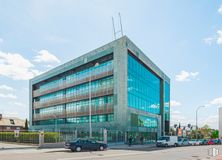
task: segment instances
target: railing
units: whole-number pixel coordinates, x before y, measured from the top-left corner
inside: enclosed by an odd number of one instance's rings
[[[77,85],[84,83],[89,82],[90,78],[91,77],[88,77],[77,81],[67,82],[62,83],[61,85],[54,88],[42,91],[39,90],[41,89],[38,89],[33,91],[33,97],[36,97],[41,96],[45,94],[51,93],[57,91],[67,88]],[[92,75],[91,78],[92,81],[95,80],[105,77],[112,75],[113,75],[113,70],[109,70],[111,71],[101,73],[96,75]]]
[[[87,109],[88,110],[84,110],[80,111],[82,110],[75,112],[76,111],[69,112],[71,111],[64,111],[59,113],[51,114],[39,115],[41,114],[35,114],[33,118],[34,121],[45,120],[51,119],[64,118],[75,117],[84,116],[88,116],[89,114],[89,110]],[[105,104],[103,105],[102,105],[98,107],[100,109],[96,109],[95,110],[96,106],[91,106],[92,108],[91,113],[92,115],[109,114],[114,112],[113,105],[114,104]]]
[[[66,97],[58,99],[53,100],[46,102],[34,102],[33,104],[33,108],[36,109],[42,108],[50,106],[62,104],[72,102],[81,100],[85,99],[89,99],[89,93],[84,94],[75,96]],[[102,89],[98,91],[94,92],[91,93],[91,98],[105,96],[105,95],[109,95],[113,94],[113,87],[109,87],[111,88]]]
[[[99,109],[96,109],[96,106],[91,106],[91,113],[92,115],[105,114],[113,113],[114,112],[113,105],[114,104],[104,104],[106,105],[102,105],[97,108]],[[74,112],[66,111],[66,116],[68,117],[72,117],[85,116],[89,115],[89,109],[85,110],[82,110],[81,112],[81,110],[76,112],[72,111]]]
[[[66,117],[66,113],[64,110],[63,112],[51,114],[46,114],[42,115],[36,114],[34,115],[34,119],[35,121],[39,120],[54,119],[61,118],[65,118]]]

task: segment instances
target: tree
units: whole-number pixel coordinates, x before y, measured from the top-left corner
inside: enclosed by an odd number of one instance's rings
[[[28,120],[26,118],[25,123],[25,128],[23,129],[28,130]]]
[[[200,131],[204,138],[210,138],[212,134],[211,129],[208,125],[204,125],[201,129],[200,127]]]
[[[170,135],[176,135],[176,130],[175,132],[174,128],[170,128]]]
[[[218,138],[219,138],[219,131],[218,130],[214,130],[213,132],[212,130],[211,138],[215,138],[213,139]]]

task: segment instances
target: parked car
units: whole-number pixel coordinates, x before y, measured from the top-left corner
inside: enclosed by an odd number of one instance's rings
[[[199,146],[201,142],[201,141],[196,139],[193,139],[189,140],[190,145],[195,146]]]
[[[178,146],[178,137],[176,136],[164,136],[160,137],[157,141],[156,145],[157,147],[161,147],[176,146],[174,147]]]
[[[200,141],[200,145],[207,145],[208,144],[208,140],[207,139],[203,139],[201,140]]]
[[[198,141],[199,140],[192,139],[190,141],[189,139],[189,144],[194,146],[197,145]]]
[[[102,151],[106,149],[107,149],[107,144],[95,141],[96,140],[86,139],[75,139],[77,140],[67,142],[65,143],[65,147],[66,149],[70,149],[71,151],[75,151],[79,152],[83,150],[98,150]]]
[[[219,144],[217,145],[221,144],[221,139],[214,139],[214,144]]]
[[[186,146],[190,145],[188,139],[186,138],[179,138],[178,141],[178,146]]]
[[[215,144],[213,139],[211,139],[208,141],[208,145],[214,145]]]

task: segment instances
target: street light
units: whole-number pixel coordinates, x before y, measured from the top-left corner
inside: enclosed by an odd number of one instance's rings
[[[196,138],[197,140],[197,136],[198,122],[198,111],[200,108],[204,108],[206,106],[199,106],[198,108],[197,106],[196,113]]]
[[[90,72],[90,75],[89,79],[90,77],[89,82],[89,138],[92,138],[92,118],[91,120],[92,116],[91,109],[91,104],[92,100],[91,93],[92,92],[91,89],[91,84],[92,78],[91,80],[92,72],[94,68],[95,67],[99,65],[98,61],[92,68]]]

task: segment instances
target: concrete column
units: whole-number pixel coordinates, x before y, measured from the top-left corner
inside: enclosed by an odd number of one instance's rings
[[[116,101],[114,107],[114,120],[116,123],[116,127],[121,129],[122,130],[123,128],[127,128],[129,124],[128,125],[127,109],[128,111],[127,100],[127,64],[128,60],[127,56],[126,39],[124,38],[116,42],[116,44],[114,48],[114,97]]]

